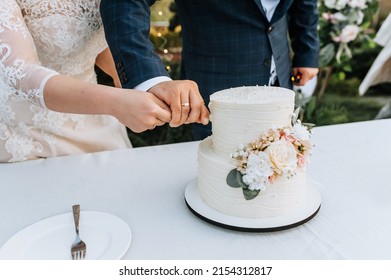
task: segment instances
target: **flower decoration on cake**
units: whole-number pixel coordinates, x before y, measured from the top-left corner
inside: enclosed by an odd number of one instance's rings
[[[309,126],[303,124],[294,117],[294,123],[290,126],[279,128],[272,128],[262,133],[260,137],[254,141],[246,145],[240,145],[231,156],[235,160],[236,168],[230,171],[227,177],[227,184],[232,187],[237,188],[242,188],[245,199],[250,200],[254,198],[261,192],[266,190],[267,186],[272,185],[275,180],[279,177],[285,176],[287,178],[294,176],[298,168],[302,168],[307,164],[312,146],[310,142],[310,131]]]

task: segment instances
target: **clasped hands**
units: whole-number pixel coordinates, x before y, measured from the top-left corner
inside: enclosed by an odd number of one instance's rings
[[[188,80],[177,80],[173,81],[165,81],[158,84],[149,89],[147,93],[140,91],[135,91],[125,95],[132,98],[131,102],[128,97],[122,102],[128,102],[127,112],[117,112],[118,116],[117,118],[134,132],[141,132],[153,129],[157,126],[161,126],[168,122],[171,127],[177,127],[183,124],[197,123],[208,124],[209,120],[209,112],[206,106],[195,82]],[[121,106],[123,111],[127,106]]]
[[[123,106],[117,113],[117,118],[134,132],[141,132],[153,129],[157,126],[161,126],[168,122],[171,127],[177,127],[184,124],[197,123],[208,124],[209,120],[209,112],[206,106],[195,82],[188,80],[176,80],[174,81],[165,81],[158,84],[149,89],[147,93],[136,90],[130,93],[132,102],[127,97],[122,105],[128,105],[130,107]],[[293,69],[293,75],[300,75],[300,79],[294,82],[295,85],[303,85],[318,74],[318,68],[313,68],[298,67]],[[129,107],[132,109],[129,114]]]

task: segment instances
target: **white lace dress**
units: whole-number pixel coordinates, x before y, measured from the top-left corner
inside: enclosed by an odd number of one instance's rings
[[[107,47],[104,37],[103,28],[99,14],[99,0],[0,0],[0,162],[11,162],[79,153],[118,149],[132,147],[126,133],[126,128],[111,116],[101,116],[58,113],[46,109],[43,100],[43,89],[47,80],[54,75],[60,74],[68,75],[86,82],[96,83],[96,75],[94,71],[95,57]]]

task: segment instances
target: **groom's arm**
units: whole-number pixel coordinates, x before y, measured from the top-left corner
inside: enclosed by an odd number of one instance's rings
[[[175,127],[184,124],[196,122],[206,124],[209,122],[209,112],[204,103],[196,83],[189,81],[172,81],[167,73],[161,60],[155,51],[153,44],[149,39],[150,25],[150,6],[156,1],[152,0],[102,0],[100,6],[101,15],[104,26],[106,39],[111,50],[122,87],[127,88],[136,88],[142,90],[148,91],[156,96],[167,104],[170,108],[172,115],[170,125]]]
[[[318,71],[319,50],[318,25],[318,13],[317,0],[295,0],[292,5],[288,13],[290,17],[289,28],[292,49],[294,54],[292,62],[293,70],[293,75],[295,76],[299,74],[301,78],[299,82],[295,85],[303,85],[308,81],[317,75]]]
[[[102,0],[100,6],[101,15],[104,26],[106,39],[111,50],[122,87],[127,88],[134,88],[142,84],[147,85],[145,82],[151,79],[154,83],[148,85],[154,86],[157,82],[171,80],[161,60],[155,51],[153,44],[149,39],[150,25],[150,6],[156,1],[152,0]],[[150,89],[148,86],[144,90]]]
[[[289,33],[294,54],[293,60],[292,62],[293,66],[306,67],[318,67],[319,51],[318,24],[318,16],[317,0],[295,0],[288,12],[289,16]]]

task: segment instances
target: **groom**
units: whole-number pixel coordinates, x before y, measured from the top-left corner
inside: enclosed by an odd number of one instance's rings
[[[173,108],[170,104],[192,104],[192,100],[198,100],[199,91],[207,105],[209,101],[209,95],[219,90],[238,86],[273,85],[289,88],[293,87],[291,77],[298,77],[294,81],[296,85],[302,85],[318,74],[318,52],[319,44],[317,34],[318,13],[316,0],[175,0],[182,28],[183,42],[181,78],[191,80],[172,81],[169,76],[149,39],[150,23],[150,6],[156,1],[150,0],[101,0],[101,13],[108,43],[114,57],[122,86],[128,88],[135,88],[153,93]],[[194,140],[200,140],[211,134],[210,125],[194,124]],[[183,116],[172,121],[173,126],[188,122]],[[193,105],[190,106],[188,114],[192,113]]]

